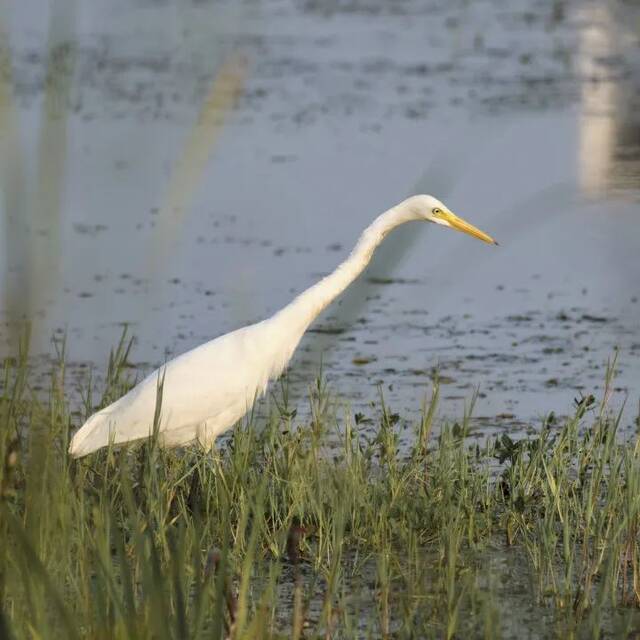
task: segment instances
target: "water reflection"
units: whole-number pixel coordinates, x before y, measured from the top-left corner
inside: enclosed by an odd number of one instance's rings
[[[634,72],[626,73],[621,56],[628,48],[637,47],[638,34],[625,32],[625,15],[614,14],[614,3],[590,3],[581,3],[578,9],[578,18],[584,26],[580,29],[577,68],[582,80],[581,85],[579,166],[581,186],[585,194],[592,197],[612,192],[624,193],[640,187],[640,117],[638,110],[640,87],[640,74]],[[619,6],[617,10],[631,13],[632,7]]]

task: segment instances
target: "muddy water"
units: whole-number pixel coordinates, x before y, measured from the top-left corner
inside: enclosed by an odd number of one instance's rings
[[[443,384],[442,415],[459,417],[474,389],[479,388],[476,416],[484,431],[536,420],[550,409],[569,411],[573,398],[601,387],[606,360],[619,350],[616,396],[635,406],[640,392],[640,65],[637,12],[623,3],[510,1],[369,3],[329,1],[248,3],[120,1],[92,3],[91,10],[67,0],[51,18],[32,1],[2,6],[3,80],[0,120],[3,168],[2,352],[12,354],[23,318],[32,321],[34,354],[51,353],[51,336],[66,331],[71,361],[101,369],[125,322],[136,337],[134,361],[146,369],[207,339],[270,314],[331,269],[347,254],[362,229],[381,211],[415,191],[431,192],[502,243],[497,249],[446,230],[418,224],[394,232],[363,278],[313,326],[292,363],[291,382],[299,388],[310,383],[321,359],[328,379],[353,409],[368,412],[381,385],[393,410],[409,415],[418,408],[436,369]]]

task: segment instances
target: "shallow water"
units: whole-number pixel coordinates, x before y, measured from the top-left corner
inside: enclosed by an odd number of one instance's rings
[[[418,409],[436,368],[443,383],[443,416],[459,417],[475,388],[479,388],[476,416],[483,432],[536,420],[549,410],[569,411],[574,398],[602,387],[606,360],[619,348],[617,395],[635,408],[640,390],[640,115],[640,61],[636,10],[622,3],[513,1],[368,3],[331,1],[248,3],[123,1],[93,3],[91,10],[67,0],[52,21],[30,0],[17,6],[3,5],[5,79],[0,91],[0,124],[3,165],[2,353],[13,353],[21,319],[32,321],[34,354],[51,353],[51,334],[66,331],[71,362],[102,367],[125,322],[136,337],[134,361],[146,368],[228,330],[269,315],[332,268],[347,254],[362,229],[381,211],[415,191],[431,192],[502,243],[495,249],[461,235],[417,223],[397,231],[382,248],[364,277],[315,324],[296,355],[290,376],[293,385],[310,385],[320,361],[330,382],[352,409],[367,412],[381,385],[393,410],[410,415]]]

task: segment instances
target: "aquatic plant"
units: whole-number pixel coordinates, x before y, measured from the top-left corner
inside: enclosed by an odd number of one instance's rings
[[[504,433],[496,440],[476,437],[470,409],[457,426],[437,420],[438,387],[430,389],[420,421],[410,425],[380,400],[378,411],[356,419],[333,398],[321,378],[308,393],[308,411],[295,411],[285,382],[278,396],[259,405],[214,452],[162,450],[155,439],[124,449],[109,448],[79,461],[66,455],[71,428],[94,409],[87,377],[81,416],[72,416],[62,347],[46,395],[32,390],[32,372],[24,340],[17,356],[4,362],[0,414],[0,636],[12,638],[390,638],[519,637],[524,627],[533,634],[602,637],[627,632],[638,625],[640,597],[640,443],[635,433],[621,433],[622,416],[608,407],[614,365],[610,366],[602,397],[577,398],[572,415],[563,421],[549,415],[533,437],[517,440]],[[127,363],[129,345],[125,338],[110,356],[101,406],[133,384]]]

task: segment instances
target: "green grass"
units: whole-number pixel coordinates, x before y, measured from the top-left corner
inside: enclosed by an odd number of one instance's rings
[[[381,398],[379,417],[365,432],[362,420],[330,411],[329,393],[320,379],[308,393],[308,420],[296,417],[285,386],[266,417],[248,416],[216,450],[207,454],[197,450],[163,451],[153,440],[128,448],[104,451],[75,462],[66,453],[72,421],[65,382],[64,349],[53,371],[47,395],[33,393],[25,344],[16,358],[5,362],[0,407],[0,638],[372,638],[623,637],[640,624],[640,440],[619,435],[620,416],[606,407],[612,378],[609,372],[600,404],[588,397],[577,403],[572,416],[558,425],[551,417],[540,426],[536,437],[515,442],[505,436],[481,446],[468,438],[470,410],[459,425],[436,424],[438,389],[433,388],[411,438]],[[124,340],[110,357],[102,405],[121,394],[128,386],[127,344]],[[91,411],[89,379],[83,392],[85,415]]]

